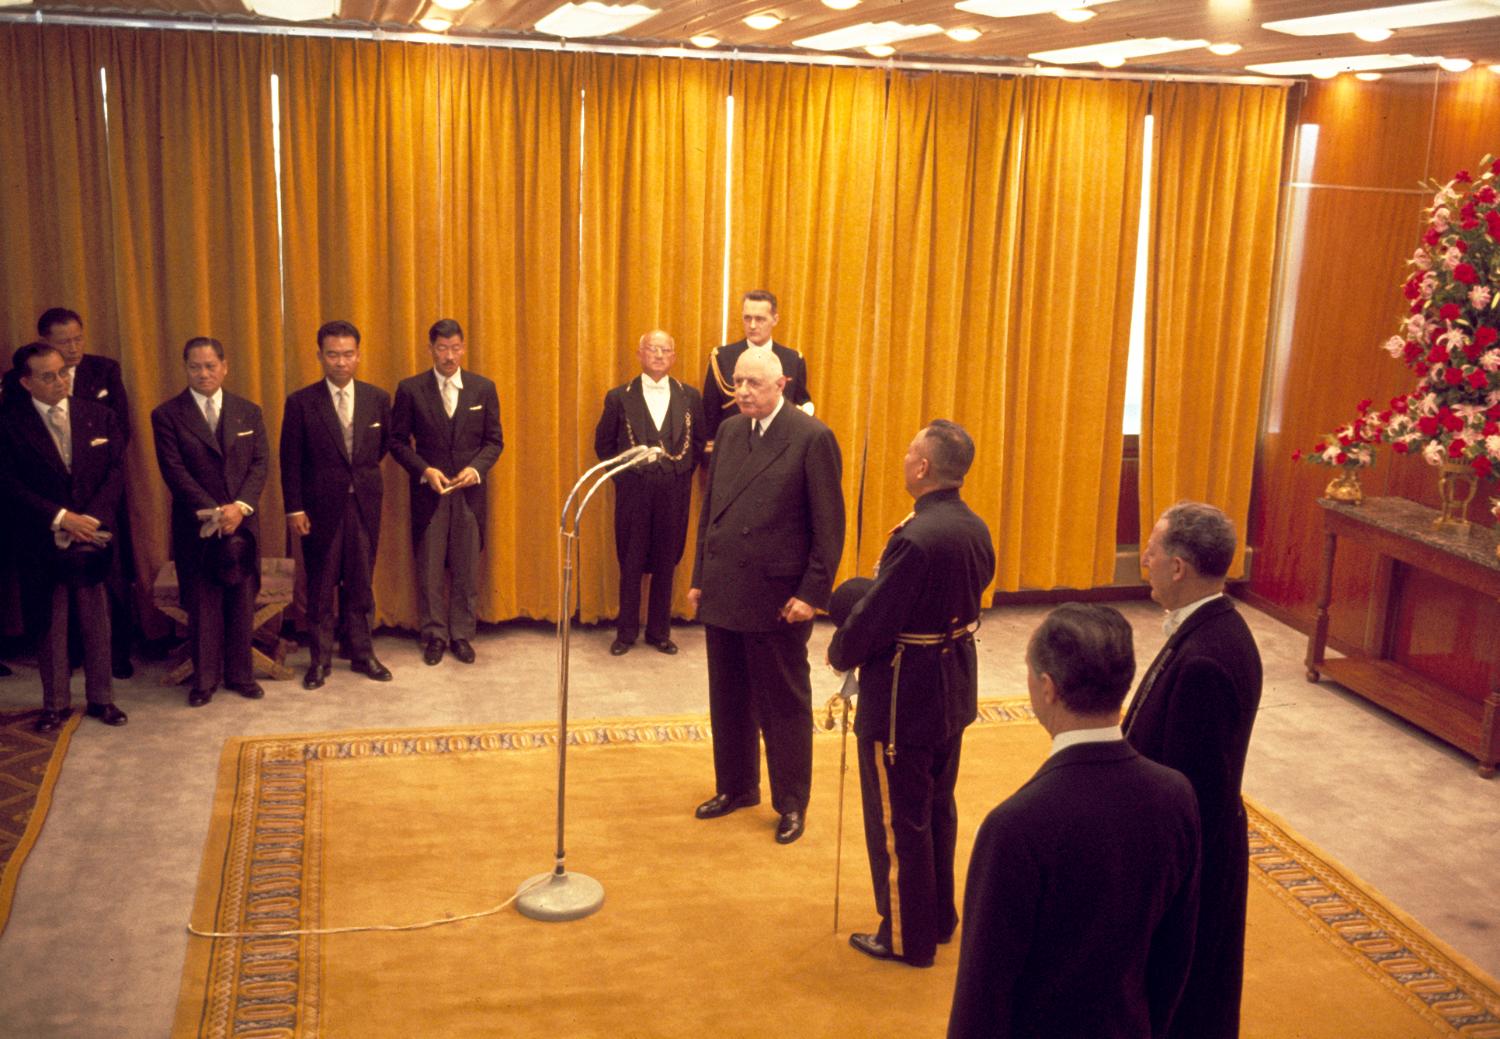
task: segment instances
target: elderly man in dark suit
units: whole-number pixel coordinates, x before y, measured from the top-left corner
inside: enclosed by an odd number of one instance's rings
[[[260,406],[221,388],[229,370],[222,343],[207,336],[189,339],[182,350],[189,387],[153,410],[151,419],[159,467],[171,493],[171,536],[180,592],[188,617],[194,672],[188,704],[195,707],[209,703],[221,679],[226,688],[253,700],[265,694],[253,675],[251,648],[254,601],[260,584],[257,503],[267,477],[269,450]]]
[[[125,725],[127,715],[113,703],[109,655],[110,621],[103,584],[122,491],[124,443],[112,412],[88,399],[69,400],[63,356],[47,343],[32,343],[16,353],[19,383],[31,400],[0,413],[0,488],[13,504],[23,590],[36,601],[36,613],[47,622],[37,649],[43,690],[43,710],[35,726],[40,733],[56,730],[70,714],[70,672],[67,643],[70,614],[77,616],[83,639],[87,714],[111,725]]]
[[[44,312],[37,321],[38,336],[61,353],[71,378],[70,396],[89,400],[107,407],[114,413],[120,438],[127,449],[133,432],[120,363],[111,358],[87,352],[82,317],[68,308],[54,307]],[[131,589],[134,571],[127,492],[119,508],[117,535],[111,547],[109,576],[106,583],[111,615],[111,654],[113,676],[128,679],[133,673],[131,654],[134,632]]]
[[[955,794],[964,729],[977,718],[978,668],[974,634],[978,627],[983,592],[994,577],[996,558],[990,531],[959,495],[974,457],[974,442],[958,424],[938,418],[919,431],[902,459],[906,489],[914,500],[914,512],[893,531],[880,558],[876,578],[838,628],[828,650],[828,662],[841,672],[859,667],[858,755],[866,841],[880,925],[875,933],[852,933],[850,943],[857,950],[878,959],[899,959],[915,967],[932,965],[938,944],[948,941],[957,925],[954,872],[958,816]]]
[[[403,380],[397,389],[392,416],[391,453],[411,476],[412,535],[416,559],[418,602],[424,663],[436,666],[448,648],[463,663],[473,663],[476,655],[471,643],[477,626],[478,570],[486,513],[486,489],[482,481],[503,451],[503,437],[497,391],[494,382],[462,367],[465,350],[464,332],[456,320],[442,318],[428,330],[433,369]]]
[[[658,329],[642,336],[637,350],[642,374],[607,393],[595,433],[595,454],[603,461],[641,444],[660,446],[664,453],[660,461],[615,475],[614,537],[620,569],[619,610],[612,655],[627,653],[639,633],[642,576],[649,575],[650,582],[645,641],[662,653],[675,654],[678,650],[670,635],[673,574],[685,548],[693,474],[705,445],[701,399],[698,392],[668,375],[675,358],[675,342],[669,334]]]
[[[1137,1039],[1167,1035],[1192,958],[1199,850],[1198,812],[1192,788],[1180,773],[1144,758],[1122,739],[1118,711],[1134,673],[1133,630],[1120,613],[1109,606],[1073,603],[1055,609],[1034,632],[1027,649],[1028,689],[1037,718],[1053,737],[1050,756],[1035,776],[985,818],[976,836],[965,893],[962,943],[948,1032],[949,1039],[1055,1036],[1097,1039]]]
[[[1230,1039],[1238,1035],[1248,883],[1247,821],[1241,795],[1243,769],[1262,689],[1262,663],[1251,632],[1223,590],[1236,545],[1235,528],[1221,510],[1206,504],[1184,501],[1166,510],[1151,532],[1142,557],[1154,600],[1169,612],[1165,622],[1168,639],[1140,683],[1124,722],[1125,736],[1142,755],[1182,772],[1196,791],[1203,831],[1202,901],[1193,966],[1171,1034],[1178,1039]]]
[[[379,464],[388,452],[391,422],[390,397],[384,390],[356,379],[361,336],[353,323],[332,320],[317,329],[318,356],[325,378],[291,394],[286,401],[280,441],[281,481],[289,531],[302,539],[302,556],[307,578],[307,611],[312,627],[311,661],[302,684],[312,690],[325,685],[332,661],[334,632],[341,615],[354,671],[377,681],[391,681],[392,674],[374,655],[369,619],[374,607],[372,572],[379,539],[383,483]]]
[[[701,510],[690,599],[705,626],[716,783],[716,795],[696,807],[697,818],[710,819],[759,803],[759,736],[764,738],[773,805],[780,816],[775,840],[789,844],[803,834],[811,781],[811,689],[807,650],[815,608],[826,606],[843,547],[845,525],[840,451],[833,433],[822,422],[788,405],[782,393],[787,380],[773,351],[746,351],[737,362],[733,381],[740,413],[722,423]]]
[[[779,319],[776,296],[763,288],[745,292],[742,298],[742,324],[746,335],[741,340],[716,347],[709,357],[702,396],[705,418],[705,434],[710,452],[722,420],[737,413],[734,375],[739,358],[746,352],[767,351],[776,354],[786,380],[783,397],[810,415],[815,411],[808,388],[806,364],[801,352],[774,341],[771,334]]]

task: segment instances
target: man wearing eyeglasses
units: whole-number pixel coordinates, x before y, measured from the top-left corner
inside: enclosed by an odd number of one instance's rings
[[[651,580],[644,641],[666,655],[678,652],[670,636],[673,573],[684,552],[693,473],[705,445],[702,403],[699,392],[668,375],[675,360],[675,340],[663,330],[654,330],[641,337],[637,352],[641,374],[607,393],[595,433],[595,452],[601,460],[611,458],[640,444],[662,448],[661,460],[615,475],[615,545],[620,568],[619,611],[612,655],[624,655],[635,642],[639,631],[642,578]]]

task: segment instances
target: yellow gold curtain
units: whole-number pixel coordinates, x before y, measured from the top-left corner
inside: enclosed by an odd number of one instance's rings
[[[1141,450],[1140,504],[1143,539],[1165,507],[1187,497],[1223,507],[1242,535],[1230,576],[1242,574],[1272,286],[1287,89],[1276,87],[1164,83],[1155,88],[1153,99],[1155,149],[1151,249],[1152,290],[1148,302]]]
[[[673,376],[700,389],[707,355],[719,335],[723,270],[726,107],[730,70],[727,62],[593,55],[586,57],[580,79],[584,94],[583,203],[576,438],[561,440],[575,449],[573,474],[594,464],[593,433],[606,391],[639,373],[636,349],[640,335],[659,326],[674,336],[678,351]],[[612,538],[611,491],[600,493],[583,525],[579,565],[579,609],[585,621],[615,614],[618,604],[618,575]],[[676,608],[685,615],[693,539],[691,532],[684,562],[677,570]]]
[[[898,72],[892,72],[881,185],[883,212],[871,270],[874,310],[870,400],[879,402],[867,409],[868,453],[863,482],[863,525],[858,570],[868,575],[884,546],[889,529],[911,508],[900,461],[916,430],[935,417],[958,421],[976,441],[976,463],[966,482],[964,497],[994,529],[1000,517],[1000,484],[1008,467],[1024,464],[1006,451],[1007,431],[1002,412],[995,405],[1003,390],[1004,361],[1011,351],[1010,316],[1002,302],[1010,296],[1015,272],[1020,195],[1018,170],[1022,92],[1015,80],[986,76]]]
[[[1085,588],[1110,582],[1114,568],[1122,419],[1137,230],[1146,85],[1129,81],[1031,80],[1025,113],[1021,227],[1015,288],[1008,300],[995,298],[995,306],[1010,306],[1010,351],[1005,359],[1001,393],[994,403],[1004,412],[1004,456],[1017,462],[1006,466],[1001,484],[997,590],[1064,587]]]
[[[739,297],[750,288],[767,288],[778,295],[780,318],[774,338],[803,352],[817,416],[835,432],[843,454],[847,531],[841,577],[854,573],[859,480],[865,448],[866,412],[872,403],[870,363],[874,295],[868,282],[878,207],[875,171],[880,169],[887,75],[880,70],[738,62],[734,65],[732,89],[735,99],[732,199],[734,230],[729,249],[729,341],[740,339]]]

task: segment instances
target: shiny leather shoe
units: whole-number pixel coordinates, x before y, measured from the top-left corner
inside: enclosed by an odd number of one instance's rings
[[[310,690],[316,690],[324,685],[329,675],[329,667],[325,664],[313,664],[307,669],[302,682],[304,688]]]
[[[621,656],[628,652],[632,647],[632,643],[616,638],[612,643],[609,651],[612,656]]]
[[[58,730],[67,718],[70,711],[55,711],[43,709],[34,724],[34,731],[38,733],[46,733]]]
[[[476,654],[469,641],[465,639],[455,639],[450,642],[449,649],[458,660],[465,664],[471,664],[475,662]]]
[[[660,640],[646,639],[646,642],[660,652],[667,655],[674,655],[678,653],[678,646],[669,638]]]
[[[852,933],[848,939],[851,947],[875,959],[901,962],[913,967],[926,968],[933,966],[933,961],[916,963],[896,954],[885,944],[881,942],[877,934],[867,933]]]
[[[247,683],[226,683],[226,688],[248,699],[260,699],[264,697],[264,689],[256,682],[252,681]]]
[[[441,639],[428,639],[424,645],[423,654],[423,660],[426,665],[434,666],[440,663],[445,653],[445,645]]]
[[[214,693],[213,687],[208,689],[193,689],[189,694],[187,702],[190,707],[200,707],[210,702]]]
[[[371,656],[351,663],[351,670],[357,673],[362,674],[373,680],[383,682],[391,681],[393,677],[391,672],[374,657]]]
[[[778,844],[790,844],[802,836],[805,828],[805,820],[802,812],[793,810],[782,814],[776,832],[775,839]]]
[[[87,715],[98,719],[105,724],[113,726],[120,726],[126,724],[128,718],[125,712],[112,703],[105,704],[89,703],[86,709]]]
[[[726,815],[740,808],[750,807],[760,803],[759,791],[753,793],[738,795],[718,794],[696,807],[695,816],[700,819],[711,819]]]

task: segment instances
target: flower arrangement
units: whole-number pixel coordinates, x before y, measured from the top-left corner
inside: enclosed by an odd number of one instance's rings
[[[1369,401],[1362,402],[1358,418],[1303,457],[1322,464],[1349,465],[1348,459],[1368,457],[1374,445],[1387,443],[1396,454],[1418,453],[1429,465],[1466,464],[1476,479],[1500,474],[1500,163],[1486,155],[1478,178],[1463,170],[1436,189],[1420,244],[1408,262],[1412,270],[1402,286],[1408,306],[1396,333],[1383,346],[1388,353],[1404,362],[1418,376],[1413,390],[1391,399],[1387,408],[1371,414]]]
[[[1310,452],[1293,451],[1293,461],[1306,460],[1316,464],[1347,469],[1366,468],[1373,464],[1373,449],[1381,440],[1381,424],[1376,415],[1370,414],[1371,400],[1365,399],[1358,406],[1359,418],[1323,436],[1312,448]]]

